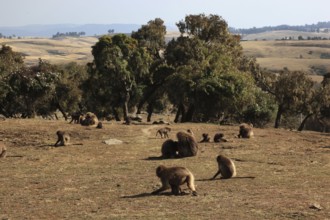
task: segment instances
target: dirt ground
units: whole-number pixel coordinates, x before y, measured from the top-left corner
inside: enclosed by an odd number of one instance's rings
[[[240,139],[235,137],[238,132],[238,126],[223,126],[212,124],[197,124],[193,123],[171,124],[170,139],[176,139],[175,134],[179,131],[192,129],[197,140],[201,139],[202,133],[208,132],[212,137],[217,132],[222,132],[229,141],[225,143],[200,143],[198,155],[192,158],[159,160],[161,144],[166,140],[156,136],[156,131],[165,125],[125,125],[115,122],[103,122],[103,129],[89,128],[62,120],[22,119],[8,119],[0,122],[0,138],[8,148],[7,158],[0,158],[0,219],[330,219],[330,134],[306,131],[300,132],[269,128],[263,129],[254,128],[255,137],[251,139]],[[168,166],[185,166],[195,174],[198,196],[187,195],[177,196],[170,195],[169,190],[159,195],[151,195],[150,192],[160,187],[160,182],[155,173],[155,168],[161,164]],[[216,157],[220,152],[233,159],[237,169],[237,178],[209,180],[217,171]],[[56,132],[59,128],[70,133],[73,145],[62,147],[52,147],[56,140]],[[105,140],[118,140],[116,144],[110,145],[104,144]],[[185,192],[190,191],[184,186]]]

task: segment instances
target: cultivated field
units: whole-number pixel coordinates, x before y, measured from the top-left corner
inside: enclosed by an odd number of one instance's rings
[[[160,154],[160,149],[164,139],[155,136],[156,132],[163,125],[125,125],[115,122],[104,122],[104,129],[88,128],[62,120],[20,119],[8,119],[0,122],[0,140],[4,141],[8,149],[8,156],[0,159],[0,219],[236,219],[330,219],[330,134],[306,131],[300,132],[269,128],[263,129],[255,128],[255,139],[239,139],[235,137],[238,132],[238,126],[222,126],[211,124],[195,124],[191,123],[171,124],[170,138],[175,139],[176,132],[192,128],[198,140],[202,133],[207,132],[212,136],[217,132],[222,132],[229,141],[225,143],[200,143],[197,157],[162,160],[157,158]],[[155,196],[149,193],[159,187],[159,180],[155,174],[155,168],[160,164],[171,166],[184,166],[190,169],[195,175],[198,195],[171,196],[168,192]],[[216,157],[220,152],[234,159],[239,177],[226,180],[217,179],[212,181],[206,180],[214,175],[217,170]],[[71,142],[83,144],[63,147],[51,147],[56,141],[55,132],[59,129],[67,130],[71,135]],[[102,142],[111,139],[122,140],[123,144],[107,145]]]

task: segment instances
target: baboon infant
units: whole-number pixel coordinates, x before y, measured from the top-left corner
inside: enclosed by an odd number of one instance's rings
[[[182,185],[186,183],[187,183],[188,188],[191,190],[193,195],[196,196],[197,194],[195,187],[194,180],[194,176],[187,168],[183,167],[166,167],[162,165],[159,165],[156,170],[156,174],[160,179],[162,183],[162,187],[152,192],[152,194],[159,194],[159,193],[168,189],[171,188],[172,193],[175,195],[179,195],[183,193],[180,187]]]
[[[236,176],[236,168],[232,160],[227,157],[223,155],[218,155],[220,156],[217,156],[218,169],[217,173],[210,179],[215,179],[217,175],[221,174],[221,178],[226,179]]]
[[[208,133],[203,133],[202,136],[202,140],[200,141],[201,143],[206,142],[210,142],[210,138]]]
[[[157,129],[156,136],[159,134],[160,134],[161,138],[169,138],[168,133],[170,133],[171,129],[172,128],[167,127],[163,127],[165,128],[162,128],[158,130]]]
[[[253,126],[251,123],[251,125],[246,123],[242,123],[239,127],[239,132],[238,137],[241,138],[250,138],[254,136],[253,129],[252,131]]]
[[[69,141],[70,143],[70,137],[68,133],[60,130],[59,129],[56,133],[58,138],[54,146],[56,147],[57,146],[66,146],[70,144]]]
[[[214,142],[218,143],[219,142],[227,142],[227,140],[223,138],[224,136],[224,134],[222,133],[216,133],[214,137]]]

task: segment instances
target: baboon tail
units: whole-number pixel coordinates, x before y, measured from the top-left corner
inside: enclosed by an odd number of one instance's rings
[[[194,192],[196,191],[195,186],[195,179],[192,173],[190,171],[190,173],[186,180],[187,182],[187,186]]]

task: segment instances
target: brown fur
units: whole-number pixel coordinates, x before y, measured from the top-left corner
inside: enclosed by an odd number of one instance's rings
[[[202,136],[202,140],[200,141],[201,143],[206,142],[210,142],[210,138],[208,133],[203,133]]]
[[[84,116],[79,112],[75,112],[71,114],[71,121],[69,122],[71,125],[72,122],[76,124],[79,124],[80,122],[81,116]]]
[[[97,117],[94,113],[90,112],[89,112],[87,113],[86,114],[86,115],[80,117],[80,124],[84,126],[86,126],[97,127],[98,123],[99,122]]]
[[[214,142],[218,143],[219,142],[227,142],[227,140],[223,138],[224,136],[224,134],[222,133],[216,133],[214,136]]]
[[[166,159],[170,158],[174,158],[177,157],[178,146],[178,142],[176,141],[171,140],[173,139],[167,139],[162,145],[161,151],[162,155],[162,158]]]
[[[198,145],[195,139],[191,134],[184,132],[179,132],[177,133],[178,145],[178,156],[181,157],[185,157],[196,156],[198,151]]]
[[[221,178],[223,179],[227,179],[236,176],[236,168],[232,160],[227,157],[223,155],[219,155],[217,158],[218,167],[218,171],[217,172],[211,179],[215,179],[217,175],[221,174]]]
[[[103,123],[99,121],[96,127],[96,128],[101,129],[103,128]]]
[[[182,190],[181,190],[180,186],[186,183],[187,183],[188,188],[191,190],[193,195],[197,195],[194,182],[194,176],[187,168],[181,167],[166,167],[162,165],[159,165],[156,170],[156,174],[160,179],[162,183],[162,187],[152,192],[152,194],[158,194],[170,188],[171,188],[171,190],[174,195],[178,195],[182,194]]]
[[[59,130],[56,133],[58,138],[55,144],[54,143],[55,148],[57,146],[65,146],[70,145],[70,135],[66,132]]]
[[[250,138],[254,136],[253,129],[253,125],[248,124],[246,123],[242,123],[239,127],[239,132],[238,137],[241,138]]]
[[[159,133],[161,137],[162,138],[169,138],[168,132],[169,134],[171,130],[171,128],[167,127],[163,127],[165,128],[158,129],[156,133],[156,137]]]

